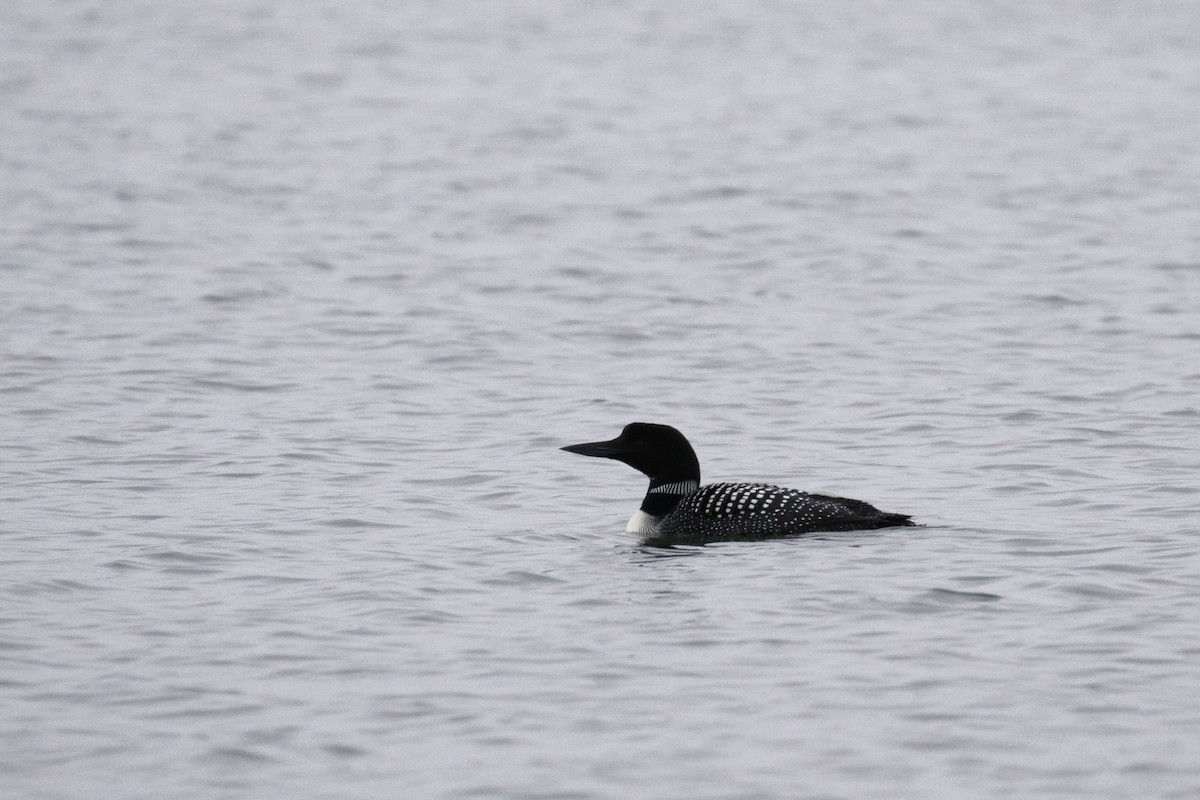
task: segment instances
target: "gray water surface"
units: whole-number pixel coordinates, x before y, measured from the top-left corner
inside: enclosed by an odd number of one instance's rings
[[[191,6],[119,0],[4,4],[0,17],[0,796],[15,798],[922,798],[1193,798],[1200,795],[1200,89],[1200,11],[1194,3],[696,2],[344,3],[227,0]],[[859,498],[915,517],[924,527],[668,550],[644,547],[621,532],[646,485],[632,469],[558,452],[562,444],[612,437],[631,420],[673,423],[693,440],[707,480],[755,480]]]

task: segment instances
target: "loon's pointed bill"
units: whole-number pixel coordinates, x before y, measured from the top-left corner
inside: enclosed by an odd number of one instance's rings
[[[914,525],[909,515],[884,512],[863,501],[816,494],[760,483],[720,483],[700,486],[700,469],[695,453],[687,439],[672,426],[632,422],[613,440],[565,446],[562,450],[583,455],[616,459],[635,467],[651,480],[643,502],[626,527],[627,532],[639,534],[656,543],[706,542],[727,539],[764,539],[821,531],[842,531]]]
[[[616,444],[616,440],[593,442],[565,446],[559,449],[565,451],[586,456],[610,458],[618,458],[622,452]]]

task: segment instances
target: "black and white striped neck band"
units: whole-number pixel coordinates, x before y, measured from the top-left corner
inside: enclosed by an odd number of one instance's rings
[[[698,481],[691,480],[687,480],[659,485],[650,489],[648,493],[655,494],[673,494],[682,495],[690,493],[696,490],[699,486]]]

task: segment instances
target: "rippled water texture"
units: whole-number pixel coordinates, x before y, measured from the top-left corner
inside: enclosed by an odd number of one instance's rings
[[[1137,3],[633,2],[176,3],[52,1],[0,7],[0,409],[0,796],[7,798],[846,798],[1192,798],[1200,796],[1200,434],[1200,11],[1191,0]],[[925,527],[676,549],[644,548],[621,532],[646,487],[632,469],[558,452],[558,445],[611,437],[632,419],[674,423],[694,441],[707,480],[758,480],[858,498],[916,517]]]

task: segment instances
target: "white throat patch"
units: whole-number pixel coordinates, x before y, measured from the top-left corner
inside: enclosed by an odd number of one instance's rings
[[[657,530],[664,516],[653,516],[639,509],[633,515],[630,519],[626,528],[626,533],[648,536],[654,534]]]

